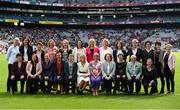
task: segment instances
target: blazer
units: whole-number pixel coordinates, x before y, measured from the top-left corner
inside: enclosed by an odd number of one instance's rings
[[[110,64],[110,73],[108,73],[107,66],[108,68],[108,63],[106,62],[102,63],[101,68],[102,73],[103,77],[106,77],[108,75],[113,78],[115,74],[116,66],[115,62],[113,61],[111,61]]]
[[[54,72],[54,62],[50,61],[49,61],[47,65],[45,61],[43,62],[42,63],[42,72],[41,76],[46,76],[50,77],[53,76]]]
[[[86,52],[87,62],[89,63],[93,60],[93,56],[91,52],[91,50],[88,46],[88,48],[86,48]],[[99,48],[95,47],[94,48],[94,53],[96,53],[100,54]]]
[[[113,51],[114,62],[117,62],[117,58],[118,56],[117,55],[118,49],[117,49]],[[124,50],[122,50],[122,52],[124,55],[123,61],[124,60],[126,63],[126,51]]]
[[[158,67],[156,67],[156,70],[158,73],[160,71],[163,72],[163,66],[162,68],[164,60],[163,59],[165,51],[161,50],[160,50],[158,59],[160,60],[158,61],[156,61],[156,53],[157,51],[155,49],[154,54],[154,59],[153,59],[155,66],[158,66]],[[158,69],[159,67],[160,70],[158,71]],[[160,61],[160,65],[159,63]]]
[[[33,64],[32,66],[31,61],[28,61],[27,65],[26,66],[26,72],[28,76],[33,75],[31,74],[32,68]],[[40,75],[42,71],[42,66],[40,62],[39,61],[36,65],[36,75]]]
[[[168,59],[168,65],[170,70],[174,70],[173,69],[175,70],[176,62],[176,57],[175,57],[174,53],[171,52]],[[164,59],[167,53],[165,52],[163,59],[163,61],[165,60]],[[163,64],[163,69],[164,67],[164,63]]]
[[[140,77],[142,73],[142,67],[141,63],[137,62],[135,62],[135,72],[136,76]],[[128,78],[131,77],[132,74],[133,64],[132,62],[128,62],[126,68],[126,74]]]
[[[78,67],[76,62],[73,62],[72,67],[72,77],[73,79],[77,79],[77,69]],[[69,63],[67,61],[66,65],[67,63],[66,68],[67,66],[67,72],[65,74],[66,79],[70,74],[69,71]]]
[[[33,53],[33,47],[29,45],[27,49],[28,61],[32,60],[31,59],[31,57]],[[19,49],[20,53],[24,56],[24,45],[21,45]]]
[[[142,49],[138,48],[137,47],[137,51],[136,55],[137,59],[136,59],[139,63],[142,58]],[[134,55],[133,54],[132,48],[128,50],[127,55],[128,56],[129,55],[130,56]],[[129,57],[129,62],[131,60]]]
[[[44,57],[45,53],[42,49],[41,58],[42,63],[44,61]],[[38,51],[36,50],[32,53],[36,53]]]
[[[68,67],[66,62],[62,60],[62,71],[61,76],[63,76],[64,77],[67,73]],[[57,62],[55,62],[54,77],[55,76],[57,76],[57,67],[56,66]]]
[[[19,75],[18,73],[18,69],[16,68],[20,68],[18,66],[18,62],[14,62],[13,66],[12,67],[11,75],[14,75],[16,77],[20,77],[22,75],[26,77],[27,76],[26,69],[26,62],[22,62],[20,69],[21,71]]]

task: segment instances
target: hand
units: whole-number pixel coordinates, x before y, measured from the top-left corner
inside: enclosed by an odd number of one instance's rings
[[[124,75],[121,77],[125,78],[127,76]]]
[[[62,78],[60,77],[62,76],[57,76],[58,79]]]
[[[175,69],[172,69],[171,72],[173,75],[175,73]]]
[[[44,79],[47,80],[49,79],[48,76],[45,76]]]
[[[120,78],[120,75],[116,75],[117,78]]]
[[[14,74],[13,76],[12,74],[11,79],[14,80],[15,78]]]
[[[25,78],[24,75],[21,75],[20,79],[24,79]]]
[[[34,78],[34,75],[31,74],[30,77],[33,78]]]
[[[71,76],[70,74],[69,79],[72,79],[72,75]]]
[[[132,78],[130,77],[128,77],[128,80],[132,80]]]
[[[138,81],[140,77],[138,76],[136,76],[136,78]]]

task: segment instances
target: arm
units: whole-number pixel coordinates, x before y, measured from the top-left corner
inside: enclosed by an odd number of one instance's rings
[[[139,72],[137,76],[139,79],[141,77],[142,73],[142,66],[139,62],[138,64]]]
[[[131,77],[129,71],[129,62],[126,67],[126,72],[127,78],[130,78]]]
[[[114,77],[116,68],[115,62],[111,62],[113,63],[113,70],[111,74],[110,73],[110,77]]]
[[[40,75],[42,72],[42,66],[39,62],[38,64],[38,67],[39,69],[37,73],[34,75],[36,76]]]
[[[8,49],[7,54],[7,59],[8,61],[11,54],[12,49],[11,45]]]
[[[30,65],[31,67],[30,61],[29,61],[26,66],[26,72],[28,76],[29,76],[33,75],[31,74]]]
[[[106,77],[106,71],[105,73],[103,66],[104,68],[104,64],[102,64],[101,68],[102,76],[105,77]]]

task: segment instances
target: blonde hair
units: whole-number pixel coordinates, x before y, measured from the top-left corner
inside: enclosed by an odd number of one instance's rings
[[[133,58],[137,58],[136,55],[131,55],[131,60]]]
[[[94,38],[91,38],[90,40],[89,38],[88,47],[90,47],[90,43],[91,41],[94,42],[94,47],[96,47],[96,42]]]
[[[68,49],[70,49],[69,41],[66,39],[65,38],[62,42],[62,43],[66,42],[68,45]],[[62,47],[61,47],[63,50],[63,44]]]
[[[174,47],[172,45],[168,43],[168,44],[165,45],[165,50],[168,46],[169,47],[172,49]]]
[[[108,47],[110,43],[108,39],[106,38],[104,38],[102,42],[104,46],[104,44],[105,40],[108,44]]]
[[[134,39],[133,38],[132,43],[136,42],[134,43],[138,43],[140,42],[136,39]]]
[[[56,45],[54,40],[53,39],[49,39],[48,43],[48,47],[50,47],[50,46],[51,41],[53,45],[55,48],[55,44]]]

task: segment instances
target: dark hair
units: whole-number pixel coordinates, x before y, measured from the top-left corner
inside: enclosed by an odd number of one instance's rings
[[[40,41],[36,44],[39,45],[43,46],[43,43]]]
[[[32,56],[33,58],[33,55],[36,55],[36,60],[35,63],[31,57],[31,64],[37,64],[39,62],[38,57],[35,52],[34,54],[33,52]]]
[[[118,56],[119,58],[120,54],[123,58],[124,56],[124,54],[123,53],[119,53]]]
[[[120,40],[119,40],[117,41],[116,41],[115,45],[117,49],[118,47],[118,43],[120,43],[122,47],[121,48],[122,50],[123,46],[123,42]]]
[[[149,41],[146,41],[145,43],[145,47],[148,43],[151,45],[153,44]]]
[[[106,54],[105,55],[104,59],[107,60],[106,57],[108,55],[110,55],[111,59],[112,62],[113,56],[109,53],[108,53]]]
[[[155,47],[157,45],[161,46],[161,42],[157,41],[156,43],[155,41]]]
[[[24,37],[23,40],[22,44],[23,43],[24,46],[24,40],[27,39],[28,39],[28,45],[31,45],[29,44],[30,42],[30,38],[28,37]]]
[[[82,40],[77,40],[76,45],[77,49],[78,47],[78,42],[80,41],[82,45],[80,46],[83,47],[83,43]]]
[[[19,52],[16,56],[16,59],[18,57],[22,57],[23,59],[23,55],[20,53]]]

